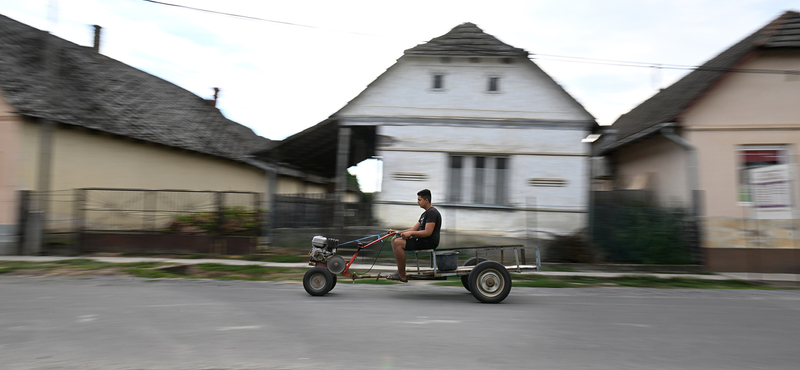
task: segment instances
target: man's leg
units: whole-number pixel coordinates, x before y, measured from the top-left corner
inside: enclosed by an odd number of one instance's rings
[[[406,280],[406,257],[405,250],[406,240],[399,238],[394,238],[391,243],[398,269],[398,274],[401,279]]]

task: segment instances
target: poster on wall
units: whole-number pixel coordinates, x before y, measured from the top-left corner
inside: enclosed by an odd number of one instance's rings
[[[750,170],[750,186],[753,196],[753,205],[757,219],[792,219],[792,209],[790,175],[789,166],[785,164],[761,167]]]

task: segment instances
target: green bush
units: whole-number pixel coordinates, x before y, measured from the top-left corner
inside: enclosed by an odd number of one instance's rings
[[[639,263],[648,264],[682,264],[691,263],[691,257],[687,245],[683,228],[685,224],[686,214],[684,210],[677,208],[664,208],[641,206],[605,206],[596,208],[595,217],[593,221],[593,241],[599,248],[604,258],[608,262]]]

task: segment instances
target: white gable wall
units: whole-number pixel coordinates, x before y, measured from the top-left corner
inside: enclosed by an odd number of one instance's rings
[[[440,58],[404,57],[337,114],[342,125],[368,125],[377,127],[377,154],[383,157],[382,191],[378,198],[377,216],[387,226],[401,228],[411,227],[422,211],[416,204],[416,192],[424,188],[432,190],[434,205],[443,213],[443,230],[495,235],[522,236],[533,228],[561,234],[575,232],[585,226],[588,201],[587,177],[589,145],[580,141],[588,135],[594,120],[588,113],[532,62],[517,58],[514,63],[506,64],[499,58],[481,58],[481,63],[470,63],[468,58],[451,58],[451,63],[441,63]],[[453,202],[449,194],[451,154],[465,156],[463,190],[468,199],[474,193],[472,178],[475,156],[506,158],[506,201],[499,205],[491,201],[479,203],[471,199]],[[489,76],[500,76],[500,92],[487,92]],[[560,186],[530,186],[530,179],[559,180]],[[433,76],[436,72],[444,75],[444,89],[433,89]],[[486,184],[491,187],[496,179],[487,177]]]
[[[451,63],[441,63],[440,58],[403,57],[347,106],[336,114],[341,117],[358,116],[395,116],[507,119],[570,120],[594,120],[548,76],[530,61],[518,58],[511,64],[503,64],[501,58],[481,58],[481,63],[470,63],[467,58],[451,58]],[[500,76],[500,91],[496,93],[487,92],[489,76]],[[444,89],[434,90],[432,86],[433,76],[436,72],[444,74]]]

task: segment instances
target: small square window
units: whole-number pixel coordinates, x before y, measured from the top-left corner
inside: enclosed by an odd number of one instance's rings
[[[488,91],[491,92],[498,92],[499,90],[499,83],[500,77],[492,76],[494,77],[489,77],[488,86]]]
[[[432,88],[438,90],[444,89],[443,88],[443,79],[444,75],[442,74],[434,74],[433,77],[433,81]]]

